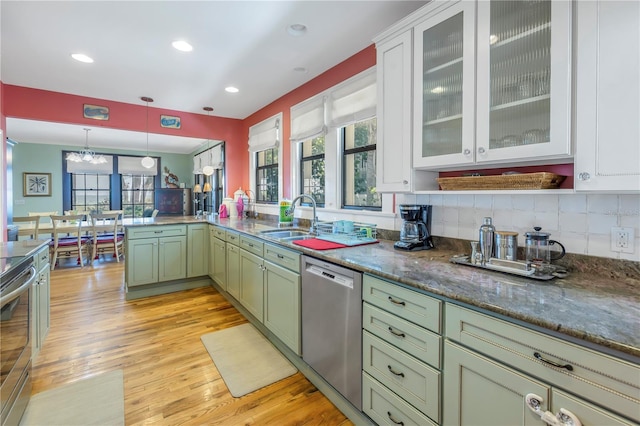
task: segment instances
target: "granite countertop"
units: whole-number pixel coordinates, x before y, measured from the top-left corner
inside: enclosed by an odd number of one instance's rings
[[[4,242],[0,242],[0,258],[30,256],[34,255],[39,250],[43,247],[49,244],[50,239],[37,239],[35,240],[25,240]]]
[[[615,279],[602,275],[573,272],[566,278],[542,281],[450,263],[448,259],[457,254],[451,250],[437,249],[415,252],[398,251],[393,248],[393,241],[383,240],[376,244],[321,251],[308,249],[291,243],[271,240],[306,254],[401,283],[442,297],[471,305],[543,328],[558,336],[589,345],[594,344],[640,359],[640,279],[633,277]],[[277,228],[277,223],[250,219],[221,219],[214,215],[199,219],[184,217],[145,219],[145,223],[133,223],[129,225],[159,225],[207,222],[270,240],[267,235],[259,234],[263,230]]]

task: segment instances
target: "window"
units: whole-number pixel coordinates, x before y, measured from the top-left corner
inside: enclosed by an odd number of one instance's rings
[[[320,136],[305,141],[301,143],[300,156],[300,184],[301,192],[312,195],[316,201],[317,206],[324,206],[325,202],[325,136]],[[310,204],[307,200],[304,204]]]
[[[145,175],[121,174],[121,181],[122,188],[121,195],[121,205],[124,212],[124,217],[134,218],[138,217],[149,216],[154,209],[155,191],[155,176]]]
[[[342,141],[343,163],[342,171],[343,179],[343,208],[353,208],[377,210],[381,210],[381,198],[376,191],[376,134],[377,122],[375,117],[364,121],[342,127],[340,132]]]
[[[255,153],[256,159],[256,166],[257,202],[268,203],[276,203],[278,199],[278,148],[271,148]]]
[[[111,205],[111,193],[110,174],[71,173],[71,210],[84,211],[88,211],[94,213],[98,213],[104,210],[109,210]]]

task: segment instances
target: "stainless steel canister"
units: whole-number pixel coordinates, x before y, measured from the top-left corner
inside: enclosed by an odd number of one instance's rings
[[[494,254],[496,258],[500,259],[513,260],[513,261],[517,260],[517,239],[518,233],[510,231],[495,231],[495,243]]]

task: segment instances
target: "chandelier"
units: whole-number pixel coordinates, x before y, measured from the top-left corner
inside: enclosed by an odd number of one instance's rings
[[[93,164],[103,164],[107,163],[107,159],[103,155],[97,154],[89,148],[88,141],[88,132],[92,129],[86,128],[82,128],[86,132],[85,145],[83,149],[77,152],[72,152],[67,154],[66,160],[74,162],[87,162]]]

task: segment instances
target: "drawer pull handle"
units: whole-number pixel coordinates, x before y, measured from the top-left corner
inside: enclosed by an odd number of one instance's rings
[[[388,300],[392,303],[393,303],[397,305],[405,306],[407,304],[403,301],[399,301],[395,299],[390,296],[389,295]]]
[[[406,338],[404,337],[406,337],[404,333],[400,332],[397,331],[390,326],[389,325],[388,329],[390,333],[398,337]]]
[[[405,377],[404,373],[395,371],[389,364],[388,366],[388,370],[393,374],[400,377]]]
[[[394,418],[390,412],[387,412],[388,418],[395,424],[399,425],[404,426],[404,422],[400,421],[399,421],[395,419]]]
[[[164,232],[162,231],[154,231],[155,234],[161,234]]]
[[[277,254],[277,257],[280,259],[284,259],[284,256],[280,254]]]
[[[535,358],[545,363],[555,367],[565,369],[569,371],[573,371],[573,367],[569,364],[564,364],[564,365],[545,359],[540,353],[536,352],[535,351],[534,356]]]

